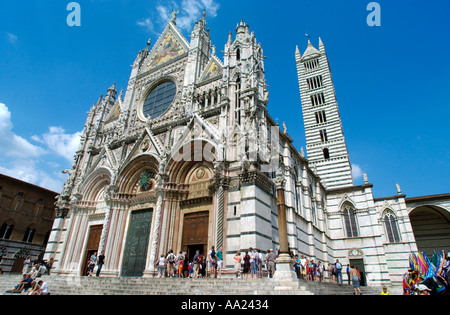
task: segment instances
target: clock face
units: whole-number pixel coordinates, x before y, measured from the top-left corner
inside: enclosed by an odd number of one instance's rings
[[[145,118],[151,117],[152,120],[161,116],[168,110],[172,103],[175,98],[176,92],[176,84],[172,81],[164,81],[156,86],[150,93],[146,99],[143,106],[143,114]]]

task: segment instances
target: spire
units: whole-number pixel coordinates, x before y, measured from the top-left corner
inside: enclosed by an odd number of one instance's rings
[[[325,47],[323,43],[321,38],[319,36],[319,48],[320,52],[325,52]]]
[[[296,45],[296,52],[295,53],[297,58],[297,55],[300,59],[301,57],[301,53],[300,53],[298,45]]]
[[[107,102],[107,103],[114,104],[115,102],[115,98],[117,93],[116,88],[116,82],[114,82],[114,83],[108,90],[107,94],[105,98]]]

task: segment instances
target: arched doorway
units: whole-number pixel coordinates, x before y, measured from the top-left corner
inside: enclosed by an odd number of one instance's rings
[[[431,257],[434,251],[439,251],[448,248],[450,237],[450,212],[440,206],[432,205],[421,205],[414,208],[409,214],[410,220],[415,238],[418,249],[420,252],[424,252]]]
[[[214,198],[210,188],[213,178],[212,166],[206,162],[187,162],[179,168],[179,176],[176,181],[179,185],[184,187],[186,192],[182,200],[179,201],[179,212],[178,227],[177,248],[181,251],[186,252],[191,261],[197,250],[206,255],[208,248],[213,245],[214,221],[213,200]]]

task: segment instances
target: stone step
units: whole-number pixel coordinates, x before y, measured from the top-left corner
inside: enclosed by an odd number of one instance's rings
[[[231,278],[207,279],[151,278],[127,278],[85,277],[64,277],[51,275],[40,278],[49,283],[52,294],[57,295],[312,295],[353,295],[353,288],[347,285],[341,286],[330,283],[321,283],[301,280],[289,284],[285,283],[279,284],[272,279],[266,278],[239,279]],[[20,275],[2,275],[0,279],[0,294],[4,294],[5,290],[12,289],[21,279]],[[361,288],[364,295],[378,295],[381,291],[377,288]]]

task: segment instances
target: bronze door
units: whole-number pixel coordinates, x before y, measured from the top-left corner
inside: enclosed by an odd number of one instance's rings
[[[184,215],[183,235],[182,246],[182,250],[188,252],[188,255],[191,259],[195,254],[194,248],[201,250],[201,249],[206,250],[208,243],[209,214],[207,210],[206,212],[201,212]]]
[[[153,209],[132,212],[127,236],[126,245],[124,253],[122,275],[124,277],[142,277],[144,272],[146,263],[151,227],[153,213]]]

